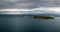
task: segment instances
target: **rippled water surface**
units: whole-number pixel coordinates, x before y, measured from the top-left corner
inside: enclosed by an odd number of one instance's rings
[[[0,31],[3,32],[39,32],[52,31],[56,31],[54,32],[59,31],[60,31],[60,17],[55,17],[55,19],[35,19],[31,16],[0,16]]]

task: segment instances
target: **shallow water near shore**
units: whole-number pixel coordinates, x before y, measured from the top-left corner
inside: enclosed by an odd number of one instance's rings
[[[40,32],[53,31],[60,31],[60,17],[55,17],[55,19],[36,19],[32,17],[34,16],[16,16],[18,15],[12,16],[13,15],[9,16],[8,15],[6,16],[1,16],[0,14],[0,31],[3,32]]]

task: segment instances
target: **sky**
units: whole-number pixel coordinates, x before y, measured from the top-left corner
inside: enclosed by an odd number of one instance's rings
[[[60,11],[60,0],[0,0],[0,11],[36,11],[49,12],[56,12],[57,14],[57,11],[59,15]]]

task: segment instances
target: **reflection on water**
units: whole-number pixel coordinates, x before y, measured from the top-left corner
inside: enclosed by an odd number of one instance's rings
[[[55,17],[55,19],[35,19],[31,16],[0,16],[0,31],[3,32],[39,32],[43,31],[41,32],[50,31],[59,31],[60,29],[60,17]]]

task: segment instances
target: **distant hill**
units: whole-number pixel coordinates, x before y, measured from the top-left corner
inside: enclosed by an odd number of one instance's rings
[[[21,14],[8,14],[9,12],[3,11],[5,12],[1,11],[0,14],[0,16],[7,15],[15,15],[26,16],[51,16],[60,17],[60,14],[48,13],[47,12],[43,13],[38,13],[30,12],[29,14],[29,12]],[[19,11],[19,13],[20,13],[20,12]],[[7,14],[6,14],[6,13],[7,13]]]
[[[60,17],[60,15],[58,14],[0,14],[0,16],[12,15],[24,16],[51,16]]]

